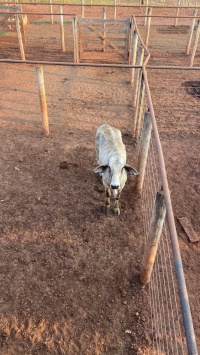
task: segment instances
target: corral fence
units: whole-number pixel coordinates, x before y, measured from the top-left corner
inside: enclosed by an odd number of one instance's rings
[[[152,51],[156,51],[163,61],[162,52],[170,53],[171,58],[166,56],[166,64],[174,65],[178,65],[176,56],[181,54],[183,66],[188,66],[199,65],[199,61],[200,43],[199,39],[200,33],[200,16],[198,7],[194,8],[182,7],[168,9],[168,13],[165,15],[165,9],[161,9],[157,7],[143,6],[141,9],[137,7],[115,7],[119,10],[119,14],[113,13],[111,6],[87,6],[88,12],[84,11],[84,18],[83,15],[81,5],[72,7],[68,4],[58,4],[54,5],[56,13],[52,10],[53,4],[50,5],[51,12],[48,12],[48,4],[41,5],[37,5],[37,12],[34,13],[26,11],[26,5],[17,4],[17,10],[11,5],[0,5],[0,40],[1,58],[19,59],[26,60],[43,60],[45,51],[45,57],[55,62],[70,62],[87,61],[97,61],[125,63],[130,59],[130,48],[131,28],[129,28],[130,20],[130,13],[133,12],[140,30],[141,36],[146,46]],[[5,16],[8,16],[9,10],[9,17],[15,17],[15,23],[11,30],[5,23]],[[153,64],[153,60],[150,59],[149,64]],[[36,3],[30,3],[30,7]]]
[[[147,71],[150,53],[141,37],[135,18],[131,18],[132,29],[130,40],[129,64],[125,65],[105,64],[95,64],[97,66],[130,68],[130,82],[132,86],[133,94],[132,106],[134,107],[133,132],[133,138],[137,140],[140,146],[138,160],[139,175],[136,181],[135,191],[141,195],[144,212],[143,221],[145,240],[145,250],[140,274],[141,282],[149,285],[153,345],[152,354],[184,354],[197,355],[198,353],[193,326],[185,280],[174,219],[163,154],[148,80]],[[43,71],[42,67],[38,66],[36,70],[42,110],[44,134],[49,135],[49,130]],[[46,64],[56,64],[72,66],[96,66],[93,63],[60,63],[46,62]],[[15,61],[10,62],[34,64],[38,61]],[[148,30],[144,41],[148,43]],[[9,62],[5,59],[0,62]]]
[[[153,341],[153,347],[156,354],[198,354],[197,346],[194,340],[194,333],[183,269],[179,248],[178,240],[169,189],[163,154],[149,85],[146,67],[149,59],[150,54],[140,36],[135,19],[134,20],[134,25],[133,47],[135,51],[132,63],[136,64],[139,57],[142,63],[138,61],[141,67],[132,72],[131,82],[134,87],[134,96],[133,105],[135,109],[133,136],[137,141],[140,137],[140,148],[138,160],[138,168],[139,174],[136,179],[135,189],[137,193],[141,194],[144,208],[143,220],[144,234],[146,237],[146,244],[141,269],[140,279],[142,283],[149,284]],[[183,327],[185,331],[187,344],[187,350],[184,343]],[[148,30],[144,43],[148,44]],[[180,306],[182,310],[182,320],[180,317]],[[174,280],[174,270],[178,279]],[[172,265],[172,255],[173,253],[174,265]],[[177,298],[177,289],[179,293],[179,301]],[[146,61],[144,58],[144,52],[146,52]]]

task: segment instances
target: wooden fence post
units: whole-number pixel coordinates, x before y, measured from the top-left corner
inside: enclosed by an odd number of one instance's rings
[[[140,131],[141,121],[142,116],[143,112],[144,103],[145,89],[145,84],[143,76],[143,74],[141,71],[140,80],[138,91],[138,96],[135,111],[134,122],[133,137],[134,139],[138,139]]]
[[[52,25],[54,23],[53,10],[52,0],[49,0],[50,6],[50,12],[51,16],[50,14],[50,21]]]
[[[143,73],[141,73],[141,83],[140,92],[139,101],[138,112],[138,116],[136,120],[137,125],[136,123],[135,139],[138,139],[139,137],[141,126],[142,115],[144,114],[143,111],[144,107],[145,89],[145,83],[143,75]]]
[[[196,8],[193,12],[193,14],[194,18],[192,19],[189,33],[189,36],[186,48],[186,54],[189,54],[192,40],[194,30],[196,18],[197,13],[197,9]]]
[[[192,52],[190,60],[190,62],[189,66],[191,67],[193,66],[196,52],[199,38],[200,32],[200,20],[198,20],[197,25],[195,36],[194,42],[194,46]]]
[[[26,39],[24,25],[27,24],[27,15],[18,14],[20,15],[18,15],[20,27],[22,38],[23,43],[26,44]],[[22,7],[22,5],[19,5],[20,9],[20,12],[23,12]]]
[[[106,27],[105,22],[103,22],[103,31],[104,29],[103,34],[104,39],[103,42],[103,52],[107,51],[106,50],[106,43],[105,38],[106,36],[105,25]],[[106,9],[107,8],[103,7],[102,12],[102,16],[103,20],[106,20]]]
[[[134,85],[134,97],[132,105],[134,107],[136,106],[138,98],[138,92],[141,81],[140,79],[141,73],[141,68],[137,68],[139,69],[136,69],[136,73],[135,77],[136,79]],[[144,57],[144,49],[143,47],[139,47],[137,61],[136,59],[136,64],[142,66]]]
[[[147,160],[149,147],[151,136],[152,127],[151,116],[149,112],[145,112],[142,132],[140,146],[140,151],[138,159],[138,173],[139,173],[136,177],[135,189],[137,193],[141,193],[143,186],[145,174]]]
[[[145,42],[145,46],[148,47],[149,36],[150,32],[151,18],[150,16],[152,15],[152,9],[150,8],[148,8],[147,15],[150,17],[147,17],[147,28]]]
[[[117,0],[114,0],[114,18],[116,21],[116,4]]]
[[[150,8],[146,7],[145,10],[145,15],[144,22],[144,26],[146,26],[147,22],[148,9]],[[148,7],[148,0],[147,0],[146,4]]]
[[[39,92],[39,96],[40,100],[42,117],[42,122],[44,135],[47,136],[49,135],[49,124],[48,119],[47,108],[46,99],[44,82],[43,67],[41,66],[37,66],[36,69],[36,75]]]
[[[82,3],[81,9],[81,13],[83,19],[84,17],[84,0],[81,0],[81,5]]]
[[[157,252],[161,234],[164,221],[166,213],[165,200],[164,195],[162,191],[158,191],[156,195],[155,203],[154,204],[153,211],[151,219],[149,234],[147,244],[145,248],[145,250],[141,267],[140,275],[140,279],[143,284],[146,284],[150,282],[151,276],[153,269],[154,264],[156,257]]]
[[[23,44],[21,31],[19,18],[18,15],[15,15],[16,25],[17,34],[18,38],[19,46],[20,48],[21,58],[24,62],[26,60],[25,57],[24,47]]]
[[[135,65],[136,63],[137,50],[138,42],[138,35],[136,30],[134,30],[132,40],[131,48],[131,52],[130,65]],[[135,84],[134,83],[135,68],[131,68],[131,85]]]
[[[61,48],[62,52],[65,52],[65,43],[64,28],[63,13],[63,6],[59,6],[59,11],[60,17],[59,15],[60,20],[60,24],[61,40]]]
[[[177,6],[178,6],[177,10],[176,15],[174,26],[177,26],[178,24],[178,18],[180,9],[179,6],[181,6],[181,0],[178,0]]]
[[[74,45],[74,59],[75,63],[79,63],[79,56],[78,41],[78,32],[77,21],[77,17],[74,17],[73,20],[73,29]]]

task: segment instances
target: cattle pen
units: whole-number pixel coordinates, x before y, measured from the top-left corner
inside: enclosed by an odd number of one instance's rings
[[[173,76],[173,84],[177,81],[178,97],[184,97],[194,81],[198,86],[199,61],[198,34],[199,22],[193,22],[194,18],[198,21],[199,17],[197,12],[179,18],[183,22],[187,19],[187,32],[181,25],[178,29],[178,34],[184,37],[184,42],[177,46],[168,42],[159,46],[153,36],[155,29],[152,24],[153,17],[146,12],[141,17],[147,20],[141,23],[140,15],[131,17],[128,23],[121,19],[125,36],[120,39],[123,44],[123,53],[117,42],[111,41],[107,34],[117,32],[115,28],[120,24],[120,20],[100,20],[101,30],[96,28],[96,32],[100,32],[101,48],[98,54],[90,48],[91,61],[89,55],[84,57],[83,50],[76,53],[76,46],[80,45],[81,37],[75,32],[79,17],[73,17],[69,39],[64,50],[62,39],[58,50],[58,42],[54,41],[55,48],[51,51],[53,60],[42,60],[42,46],[45,48],[45,33],[42,37],[43,43],[38,52],[28,33],[26,40],[25,53],[26,59],[22,60],[12,50],[7,48],[5,57],[0,59],[0,64],[5,72],[14,65],[22,72],[33,84],[36,72],[39,91],[44,134],[51,139],[51,129],[55,135],[56,127],[67,126],[71,128],[79,121],[74,122],[76,113],[80,116],[80,130],[88,129],[89,135],[102,123],[110,123],[120,128],[127,140],[130,155],[134,147],[137,154],[139,176],[128,192],[140,200],[142,220],[142,248],[144,256],[140,261],[140,276],[142,283],[147,284],[150,314],[151,341],[145,348],[151,354],[198,354],[194,331],[180,253],[177,232],[168,183],[164,158],[168,154],[167,125],[164,118],[167,113],[172,135],[184,134],[185,125],[184,108],[180,108],[177,118],[182,124],[183,133],[169,115],[176,115],[176,108],[166,107],[156,91],[156,84],[165,95],[167,90],[155,73],[164,74],[165,81],[170,82],[170,72]],[[125,101],[126,108],[123,112],[123,118],[115,117],[117,111],[109,116],[109,112],[98,114],[92,112],[94,98],[102,107],[102,112],[106,107],[102,102],[108,95],[111,99],[113,90],[108,85],[109,79],[118,93],[115,98],[116,103],[124,89],[128,94],[128,105],[123,96],[120,105]],[[99,71],[99,77],[105,80],[107,92],[100,90],[100,82],[93,100],[89,98],[89,107],[86,111],[85,99],[80,99],[88,84],[92,86],[94,80],[86,77],[89,69]],[[71,102],[67,102],[68,91],[62,90],[62,95],[57,97],[60,102],[60,118],[57,112],[58,105],[50,91],[55,92],[54,85],[58,77],[60,83],[66,84],[71,93]],[[164,196],[162,208],[164,214],[158,222],[161,228],[156,237],[154,231],[151,233],[155,220],[157,199]],[[127,342],[136,354],[148,354],[145,349],[141,350],[133,348],[135,339],[133,335],[134,331],[127,328],[124,333],[132,339]],[[178,26],[177,16],[167,16],[166,20],[176,21],[167,27],[168,34],[176,44],[174,28]],[[193,103],[189,109],[191,129],[195,137],[198,122],[194,112],[192,117]],[[69,354],[88,353],[77,345],[67,350]],[[21,96],[26,87],[22,80],[19,87],[13,88],[13,92]],[[115,80],[115,73],[121,72],[126,79],[120,85]],[[115,354],[126,353],[121,343],[116,342]],[[63,21],[61,20],[56,31],[57,36],[63,36]],[[76,77],[82,77],[85,82],[82,87],[77,87]],[[86,26],[97,26],[95,21],[85,19]],[[6,117],[9,117],[6,106],[2,118],[6,128]],[[32,85],[28,95],[36,96],[36,89]],[[93,42],[94,29],[90,30],[86,37],[88,42],[89,32]],[[195,104],[199,94],[197,90],[192,99]],[[157,113],[162,111],[163,106],[164,116],[157,119]],[[166,52],[166,58],[161,59],[164,45]],[[103,343],[99,347],[100,355],[105,349]],[[24,114],[19,108],[19,118],[24,119]],[[84,23],[83,8],[82,3],[82,18],[80,23]],[[160,33],[164,33],[162,26],[158,24]],[[112,6],[112,12],[117,18],[117,13]],[[174,92],[170,92],[170,97],[177,92],[174,86]],[[189,43],[193,46],[185,53]],[[76,162],[71,162],[72,166],[77,169]],[[56,67],[56,77],[51,68]],[[145,270],[150,276],[147,282]],[[174,55],[168,56],[169,48]],[[164,14],[156,19],[165,19]],[[33,108],[30,114],[36,117]],[[88,230],[84,224],[82,231]],[[149,270],[148,256],[149,250],[150,268]],[[140,309],[135,314],[139,318]],[[85,143],[82,137],[82,150]],[[161,144],[164,140],[164,153]],[[64,15],[62,9],[58,16]],[[52,16],[52,12],[47,14],[43,16]],[[183,63],[180,67],[180,55]],[[94,53],[95,62],[91,59]],[[93,157],[89,150],[89,158]],[[58,53],[53,53],[56,47]],[[87,56],[88,62],[83,62]],[[126,298],[125,290],[122,296]],[[93,348],[89,353],[95,353]],[[123,62],[118,63],[120,57]],[[112,78],[109,70],[114,74]],[[186,79],[189,84],[187,90]],[[184,72],[184,81],[181,77]],[[58,72],[62,69],[64,74]],[[50,53],[48,48],[45,53]],[[37,122],[33,123],[37,128]],[[73,131],[71,131],[71,143]],[[31,49],[32,44],[35,52]],[[146,6],[142,10],[146,11]]]

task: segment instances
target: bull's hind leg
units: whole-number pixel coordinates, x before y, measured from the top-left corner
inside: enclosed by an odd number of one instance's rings
[[[119,191],[115,199],[114,204],[114,214],[116,215],[120,215],[120,204],[119,200],[120,200],[121,191]]]
[[[103,208],[103,209],[105,213],[108,213],[110,209],[110,202],[111,192],[110,188],[106,188],[106,197],[105,204]]]

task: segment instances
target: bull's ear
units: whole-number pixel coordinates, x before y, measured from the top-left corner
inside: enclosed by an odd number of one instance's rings
[[[105,173],[106,169],[110,166],[106,165],[101,165],[99,166],[92,171],[96,174],[100,174]]]
[[[138,171],[131,166],[127,164],[126,163],[124,167],[125,169],[127,174],[132,175],[138,175]]]

